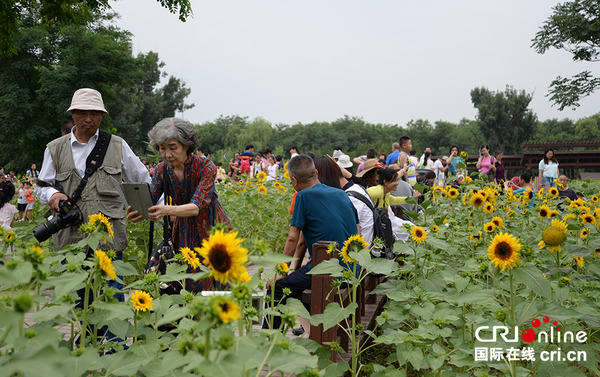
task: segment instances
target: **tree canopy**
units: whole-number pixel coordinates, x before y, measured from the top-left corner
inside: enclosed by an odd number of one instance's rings
[[[532,97],[523,90],[519,92],[508,85],[504,92],[493,92],[486,88],[476,88],[471,91],[471,101],[478,110],[478,125],[481,136],[482,144],[489,144],[501,150],[506,154],[518,154],[521,150],[520,145],[531,138],[534,134],[537,117],[528,107]]]
[[[539,53],[543,54],[551,48],[563,49],[572,54],[573,61],[580,61],[597,62],[600,58],[600,0],[575,0],[556,5],[553,9],[554,13],[547,19],[535,36],[532,47]],[[591,72],[586,70],[575,75],[570,78],[558,76],[551,84],[549,94],[552,102],[561,110],[568,107],[575,108],[579,106],[579,101],[591,94],[600,87],[600,77],[595,77]]]
[[[0,162],[19,172],[33,162],[41,162],[44,149],[47,143],[60,135],[60,123],[71,118],[67,111],[74,90],[83,87],[95,88],[101,92],[109,114],[104,116],[102,127],[123,136],[137,153],[144,151],[147,131],[161,118],[174,115],[176,110],[181,110],[191,107],[183,102],[190,91],[178,78],[170,77],[164,86],[157,87],[163,74],[157,53],[151,52],[132,56],[130,34],[115,27],[111,21],[113,15],[97,14],[94,21],[86,25],[68,25],[49,28],[40,19],[38,12],[32,12],[23,17],[16,42],[17,54],[0,59],[0,135]]]

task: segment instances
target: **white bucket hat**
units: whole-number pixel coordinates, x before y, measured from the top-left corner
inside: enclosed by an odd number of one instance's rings
[[[348,168],[353,166],[353,164],[351,161],[349,156],[345,154],[342,154],[339,158],[337,164],[338,162],[338,165],[344,168]]]
[[[109,113],[105,109],[102,98],[101,93],[96,90],[88,88],[81,88],[76,91],[73,96],[71,104],[67,111],[72,113],[72,110],[86,110],[101,111],[105,113]]]

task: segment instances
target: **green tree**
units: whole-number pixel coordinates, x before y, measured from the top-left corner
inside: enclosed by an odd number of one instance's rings
[[[535,132],[532,137],[532,141],[537,142],[556,142],[576,140],[575,131],[575,123],[569,119],[557,120],[559,119],[550,119],[543,122],[537,122]]]
[[[532,46],[538,53],[543,54],[551,48],[563,49],[571,53],[574,61],[582,61],[597,62],[600,58],[600,0],[575,0],[559,4],[553,8],[554,13],[547,19],[535,36]],[[600,77],[596,77],[589,71],[584,71],[570,78],[558,76],[551,84],[549,94],[553,103],[557,105],[561,111],[567,107],[575,108],[579,106],[579,101],[593,93],[600,85]]]
[[[17,54],[0,59],[0,133],[6,137],[0,138],[0,162],[20,172],[31,163],[41,161],[45,145],[60,134],[58,125],[71,117],[66,111],[73,93],[79,87],[90,87],[100,90],[109,113],[104,118],[102,127],[123,136],[138,153],[145,150],[146,131],[161,118],[174,115],[175,109],[187,108],[183,101],[188,92],[177,79],[172,79],[162,88],[155,88],[161,76],[159,59],[155,53],[141,54],[136,58],[132,56],[130,34],[115,27],[110,22],[114,15],[97,14],[96,21],[85,26],[70,25],[61,27],[47,28],[35,11],[23,19],[16,42]]]
[[[600,113],[594,115],[576,122],[575,127],[574,133],[576,140],[587,141],[595,141],[600,140]]]
[[[478,112],[478,124],[481,137],[481,143],[489,144],[492,149],[500,149],[506,154],[521,154],[521,144],[530,139],[534,132],[537,119],[536,115],[528,107],[533,95],[527,93],[523,90],[519,92],[508,85],[504,92],[493,92],[486,88],[476,88],[471,91],[471,100]]]
[[[58,28],[70,25],[85,25],[92,22],[97,13],[106,11],[111,8],[108,0],[1,0],[0,5],[0,57],[16,54],[18,50],[16,42],[21,32],[21,24],[30,14],[35,13],[46,28]],[[179,13],[179,19],[184,22],[192,13],[190,0],[157,0],[161,5],[172,13]]]

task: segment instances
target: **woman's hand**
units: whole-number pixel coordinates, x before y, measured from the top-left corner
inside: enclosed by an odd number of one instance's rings
[[[141,214],[140,216],[138,211],[132,211],[132,206],[128,206],[126,210],[126,218],[135,223],[139,222],[143,218]]]
[[[161,219],[165,216],[171,215],[170,214],[170,208],[174,208],[172,206],[162,205],[157,205],[153,206],[148,209],[149,217],[151,221],[157,221]]]
[[[422,193],[420,191],[416,190],[415,191],[412,197],[414,198],[421,197],[422,195]]]

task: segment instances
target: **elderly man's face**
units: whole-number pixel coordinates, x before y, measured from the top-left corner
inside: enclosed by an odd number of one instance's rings
[[[566,176],[562,175],[558,177],[559,181],[563,186],[565,188],[567,187],[568,179]]]
[[[91,136],[95,134],[99,127],[101,123],[104,114],[100,111],[88,110],[72,110],[72,117],[75,123],[76,127],[75,132],[81,135]]]

